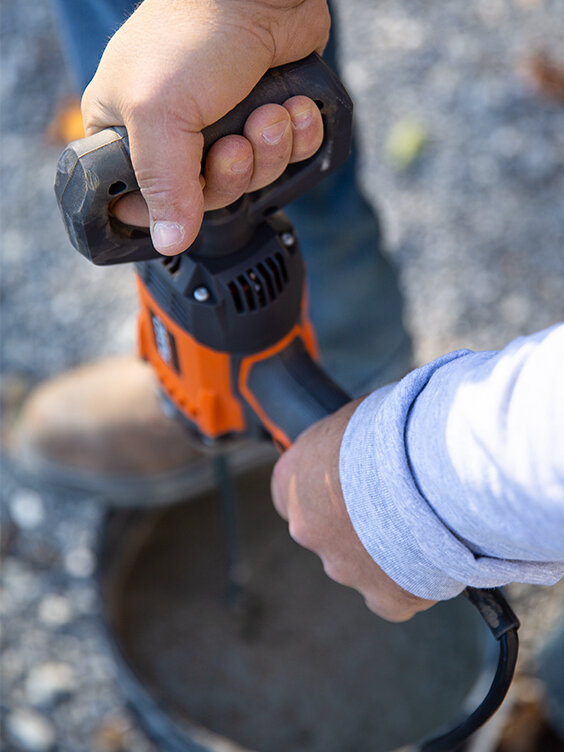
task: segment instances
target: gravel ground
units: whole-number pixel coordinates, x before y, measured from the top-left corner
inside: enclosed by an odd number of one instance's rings
[[[407,304],[407,323],[413,335],[419,363],[458,347],[490,349],[562,319],[564,266],[564,83],[560,83],[560,101],[549,97],[533,61],[542,52],[564,67],[564,7],[561,0],[477,0],[471,3],[445,3],[440,0],[390,0],[378,4],[351,0],[342,3],[345,74],[356,101],[366,159],[363,174],[366,191],[381,206],[392,255],[399,266]],[[127,269],[95,269],[70,249],[53,199],[52,184],[59,147],[47,144],[44,134],[57,102],[71,91],[47,0],[3,0],[1,37],[2,151],[2,404],[6,431],[22,395],[31,384],[80,362],[133,348],[135,305],[131,275]],[[95,534],[101,511],[92,499],[63,496],[20,481],[7,461],[3,466],[3,709],[6,713],[6,750],[131,750],[143,752],[153,749],[125,710],[96,620],[97,602],[93,583]],[[564,589],[518,588],[513,589],[520,615],[525,615],[523,667],[533,666],[534,649],[564,603]]]

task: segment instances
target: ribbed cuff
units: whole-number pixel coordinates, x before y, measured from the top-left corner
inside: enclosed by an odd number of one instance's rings
[[[417,596],[439,601],[453,597],[467,586],[491,588],[515,581],[549,585],[558,581],[564,574],[564,563],[560,561],[531,561],[486,555],[449,527],[419,490],[410,461],[406,439],[408,422],[410,426],[410,446],[419,448],[418,460],[424,464],[435,481],[436,494],[441,494],[440,485],[444,484],[444,498],[448,498],[454,481],[449,461],[437,448],[436,433],[444,430],[445,416],[440,409],[451,390],[469,371],[475,372],[476,364],[496,354],[459,351],[445,356],[411,373],[391,389],[376,391],[357,408],[345,432],[340,453],[340,478],[346,505],[352,524],[364,547],[380,567],[403,588]],[[425,392],[426,408],[414,426],[409,423],[411,410],[419,394],[425,389],[432,376],[433,392]],[[452,501],[454,513],[456,504],[464,503],[464,488]],[[426,436],[435,449],[427,452]],[[488,510],[487,495],[484,499],[484,515]],[[437,402],[430,397],[434,393]]]

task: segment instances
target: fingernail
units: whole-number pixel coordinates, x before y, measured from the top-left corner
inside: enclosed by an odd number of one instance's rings
[[[262,130],[262,138],[269,144],[273,145],[279,143],[282,139],[288,128],[288,124],[285,119],[267,127]]]
[[[157,221],[152,224],[151,234],[154,247],[161,253],[166,253],[168,249],[178,246],[184,238],[184,228],[179,224],[175,222],[163,221]]]
[[[312,121],[312,113],[310,109],[307,109],[300,112],[294,113],[292,115],[292,123],[294,128],[298,130],[302,130],[309,126]]]

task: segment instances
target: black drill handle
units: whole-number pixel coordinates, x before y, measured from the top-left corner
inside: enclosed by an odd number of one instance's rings
[[[332,414],[350,401],[351,397],[338,386],[309,354],[301,338],[296,338],[283,350],[253,364],[245,380],[246,399],[279,448],[287,449],[300,434],[316,422]]]
[[[125,225],[110,215],[110,203],[118,197],[139,188],[131,163],[127,133],[124,127],[113,127],[68,145],[58,163],[55,191],[70,240],[76,249],[95,264],[103,265],[147,260],[161,256],[154,248],[148,230]],[[315,100],[321,111],[324,123],[324,141],[318,152],[308,160],[290,165],[279,179],[269,186],[250,195],[249,222],[257,223],[262,216],[285,205],[300,196],[345,161],[350,151],[352,124],[352,103],[343,85],[327,65],[315,53],[301,61],[270,69],[244,101],[217,122],[204,129],[204,160],[211,145],[221,137],[230,134],[241,134],[248,115],[257,107],[266,103],[282,103],[293,95],[304,94]]]

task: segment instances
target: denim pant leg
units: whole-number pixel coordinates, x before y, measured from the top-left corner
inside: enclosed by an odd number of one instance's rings
[[[400,378],[410,369],[412,356],[411,341],[402,322],[403,303],[396,271],[382,252],[382,235],[377,213],[364,197],[358,185],[357,164],[358,154],[354,142],[352,153],[345,165],[287,208],[286,212],[297,230],[308,271],[310,315],[316,329],[323,364],[331,376],[354,397],[376,387]],[[323,56],[334,71],[339,72],[337,54],[338,29],[334,21],[330,41]]]
[[[363,196],[358,186],[356,171],[357,157],[355,150],[343,167],[286,210],[297,230],[308,269],[310,313],[316,329],[323,363],[331,376],[353,395],[398,378],[409,368],[411,356],[410,340],[402,325],[402,302],[394,269],[382,254],[381,231],[376,213]],[[81,91],[93,76],[104,48],[110,37],[136,6],[135,0],[53,0],[58,11],[62,41]],[[334,22],[332,35],[325,56],[331,66],[337,70]]]
[[[138,3],[137,0],[51,0],[59,27],[59,33],[67,63],[79,93],[82,93],[94,75],[103,52],[110,38],[133,11]]]

